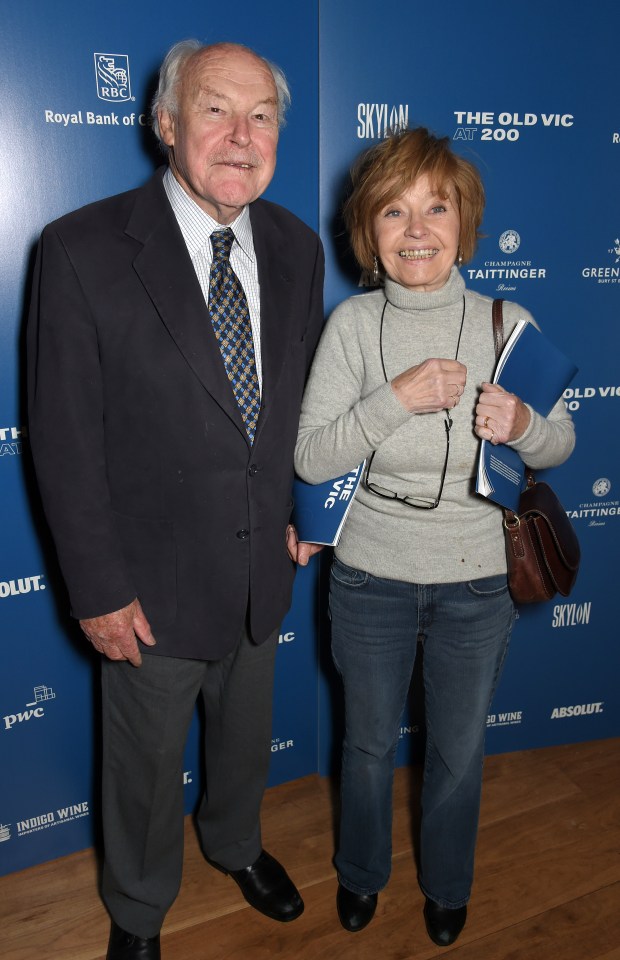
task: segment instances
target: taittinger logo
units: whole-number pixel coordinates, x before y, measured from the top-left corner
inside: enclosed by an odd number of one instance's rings
[[[517,288],[516,280],[533,280],[546,279],[546,268],[533,266],[531,260],[525,259],[500,259],[498,260],[486,260],[483,268],[467,268],[466,272],[471,280],[491,280],[498,281],[496,289],[499,293],[514,292]],[[522,242],[519,233],[514,229],[510,228],[502,232],[498,240],[498,246],[500,250],[506,257],[510,257],[518,251]]]

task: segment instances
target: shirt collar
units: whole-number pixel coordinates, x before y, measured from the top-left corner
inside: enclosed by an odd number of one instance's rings
[[[188,194],[175,177],[169,167],[163,177],[163,184],[170,203],[178,222],[191,258],[193,259],[199,251],[208,245],[210,250],[209,239],[212,233],[224,227],[203,210]],[[233,232],[237,243],[243,252],[251,261],[255,261],[255,255],[249,209],[246,204],[236,219],[229,225]]]

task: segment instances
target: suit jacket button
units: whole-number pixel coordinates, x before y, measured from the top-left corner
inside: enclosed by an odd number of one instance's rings
[[[254,477],[257,473],[259,468],[256,464],[251,464],[249,468],[249,475],[250,477]]]
[[[246,529],[241,529],[236,533],[236,537],[239,539],[243,540],[249,537],[250,533],[250,531]]]

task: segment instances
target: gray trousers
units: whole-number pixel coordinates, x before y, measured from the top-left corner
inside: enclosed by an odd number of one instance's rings
[[[259,647],[253,644],[245,632],[235,650],[221,661],[200,661],[145,655],[140,669],[125,662],[102,661],[103,723],[103,764],[102,803],[104,839],[103,899],[113,919],[122,929],[141,937],[156,936],[181,884],[184,837],[183,759],[185,742],[197,699],[201,695],[205,710],[204,751],[206,787],[197,816],[197,827],[204,855],[228,869],[239,869],[253,863],[261,852],[260,807],[269,770],[274,662],[277,645],[277,633]]]

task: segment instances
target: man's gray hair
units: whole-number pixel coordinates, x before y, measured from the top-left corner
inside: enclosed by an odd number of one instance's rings
[[[233,43],[222,43],[206,45],[194,39],[188,39],[175,43],[167,53],[160,68],[158,88],[151,105],[151,119],[154,132],[163,147],[168,149],[163,142],[159,125],[158,114],[163,108],[176,118],[178,110],[177,93],[183,70],[189,59],[199,52],[218,47],[229,47],[246,51],[257,57],[271,72],[276,87],[278,100],[278,124],[281,128],[285,122],[285,115],[291,101],[291,95],[285,75],[278,66],[244,45]]]

